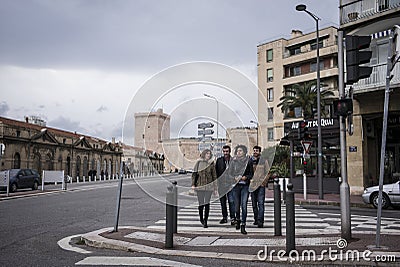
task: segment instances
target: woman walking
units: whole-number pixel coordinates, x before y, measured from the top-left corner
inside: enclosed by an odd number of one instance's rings
[[[229,169],[229,173],[232,178],[236,180],[236,184],[233,189],[234,199],[236,218],[236,229],[239,230],[240,229],[242,234],[247,234],[245,229],[247,214],[247,207],[249,192],[249,187],[250,181],[253,176],[253,165],[251,159],[247,155],[247,147],[243,145],[237,145],[234,152],[235,156],[231,162]],[[241,208],[241,214],[239,213]]]
[[[192,188],[196,191],[199,204],[198,209],[199,211],[200,221],[204,228],[208,227],[207,221],[209,216],[210,206],[210,202],[211,196],[215,188],[215,182],[214,182],[217,178],[215,166],[214,162],[212,158],[212,153],[210,149],[205,149],[201,154],[199,159],[196,163],[194,167],[194,171],[192,174]]]

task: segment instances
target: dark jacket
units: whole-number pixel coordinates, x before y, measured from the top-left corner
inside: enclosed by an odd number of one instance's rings
[[[236,180],[238,184],[240,184],[249,185],[251,178],[252,180],[253,174],[253,164],[250,158],[248,157],[240,158],[234,157],[231,162],[230,166],[229,167],[229,175],[231,178]],[[243,181],[238,179],[238,178],[243,176],[247,177],[245,178],[247,179]]]
[[[218,179],[218,191],[220,195],[225,195],[234,186],[235,182],[233,179],[230,179],[229,172],[229,165],[232,159],[232,157],[229,158],[228,167],[226,161],[224,157],[222,156],[217,159],[216,164],[216,172]]]

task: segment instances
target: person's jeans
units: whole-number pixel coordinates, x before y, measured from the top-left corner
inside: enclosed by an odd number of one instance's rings
[[[252,208],[253,208],[254,218],[255,221],[260,223],[264,223],[264,213],[265,207],[264,203],[265,197],[265,187],[261,187],[260,185],[260,187],[255,190],[256,191],[251,192]]]
[[[221,208],[223,218],[227,219],[228,215],[227,205],[226,203],[228,199],[229,213],[230,219],[234,219],[235,217],[234,195],[233,190],[232,189],[231,191],[228,192],[220,198]]]
[[[241,223],[242,225],[246,225],[247,211],[247,206],[249,193],[248,188],[249,190],[249,185],[236,184],[233,190],[234,190],[234,201],[235,207],[236,219],[239,220],[240,218],[240,208],[241,210]]]

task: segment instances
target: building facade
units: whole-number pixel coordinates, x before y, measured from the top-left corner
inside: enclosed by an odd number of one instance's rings
[[[123,154],[122,161],[124,165],[124,173],[139,176],[146,176],[153,175],[165,172],[164,165],[164,155],[151,150],[146,150],[142,148],[137,147],[125,144],[121,144],[123,150]]]
[[[352,85],[354,112],[353,116],[354,132],[352,136],[347,135],[347,158],[349,182],[352,192],[361,193],[364,187],[378,184],[380,164],[380,154],[382,135],[384,96],[386,80],[386,72],[388,53],[389,35],[395,24],[400,25],[400,0],[366,0],[360,1],[340,0],[340,30],[344,31],[344,35],[363,35],[372,37],[370,48],[373,57],[368,65],[373,67],[371,76]],[[400,63],[397,64],[391,73],[393,77],[390,83],[390,97],[385,164],[384,183],[390,183],[398,180],[400,176],[400,130],[398,126],[400,121]],[[400,42],[398,36],[397,51],[399,51]],[[348,84],[347,89],[351,88]]]
[[[5,147],[4,152],[1,157],[0,170],[16,168],[28,168],[35,169],[41,174],[43,170],[64,170],[64,173],[72,177],[74,181],[80,180],[81,181],[89,179],[89,175],[97,175],[97,177],[103,174],[103,178],[109,178],[119,174],[121,164],[122,148],[119,144],[84,135],[44,126],[30,123],[28,117],[25,121],[19,121],[6,118],[0,116],[0,141]]]
[[[264,133],[261,145],[265,147],[276,145],[284,135],[284,123],[302,119],[302,109],[289,110],[285,115],[278,106],[280,102],[280,98],[286,94],[286,90],[291,88],[295,84],[300,84],[316,80],[316,32],[305,34],[298,30],[293,30],[290,39],[283,38],[262,44],[257,47],[258,65],[258,84],[261,95],[259,95],[259,107],[264,107],[263,102],[267,102],[268,106],[268,110],[258,110],[259,124],[260,129],[259,134]],[[337,29],[334,27],[328,27],[320,30],[319,44],[320,52],[320,66],[321,88],[324,90],[329,90],[337,94],[338,90],[338,75],[337,54],[338,50],[337,41]],[[331,107],[327,105],[327,117],[331,116]]]
[[[295,86],[311,86],[312,82],[316,82],[317,76],[317,54],[316,31],[305,34],[298,30],[293,30],[289,39],[282,38],[261,44],[257,47],[258,59],[258,65],[259,107],[258,114],[260,131],[259,136],[261,147],[270,147],[278,144],[284,139],[291,139],[295,144],[294,148],[298,155],[295,159],[295,176],[293,182],[296,190],[302,190],[303,184],[300,180],[305,168],[301,160],[302,149],[298,135],[299,122],[304,120],[302,108],[296,108],[282,112],[280,105],[282,97],[288,95],[293,96],[291,90]],[[337,27],[329,27],[319,30],[320,79],[321,91],[328,90],[334,94],[326,102],[326,106],[321,108],[322,112],[321,122],[322,140],[324,192],[338,193],[339,187],[338,177],[340,176],[340,153],[339,132],[337,119],[333,117],[332,102],[338,95],[338,62]],[[315,105],[314,119],[307,119],[307,127],[312,136],[313,143],[309,153],[310,157],[307,164],[308,192],[317,192],[317,179],[316,175],[317,163],[316,153],[317,139],[317,117]],[[268,107],[264,107],[266,102]]]

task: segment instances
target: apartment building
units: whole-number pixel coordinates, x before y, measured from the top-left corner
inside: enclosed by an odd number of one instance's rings
[[[316,32],[304,33],[298,30],[293,30],[289,39],[282,38],[258,45],[258,79],[259,93],[258,104],[259,108],[258,113],[260,132],[259,130],[260,143],[264,148],[279,144],[283,137],[291,135],[294,140],[293,133],[297,132],[298,122],[304,119],[302,108],[296,108],[283,112],[278,105],[282,96],[290,94],[289,90],[294,86],[316,81],[317,75],[317,53]],[[331,99],[323,109],[325,112],[321,118],[322,138],[322,145],[324,157],[323,169],[324,173],[324,191],[337,193],[339,189],[338,176],[340,176],[339,131],[337,118],[333,118]],[[332,98],[338,95],[338,66],[337,55],[338,51],[337,40],[337,28],[331,26],[319,30],[320,79],[321,91],[328,90],[334,93]],[[311,149],[310,170],[310,185],[316,185],[316,154],[317,120],[315,111],[313,120],[308,119],[308,128],[313,134],[314,141]],[[302,183],[295,182],[297,178],[301,179],[301,171],[298,167],[294,183],[296,190],[302,190]],[[316,186],[308,188],[310,192],[317,191]],[[296,145],[300,145],[299,141],[295,139]]]
[[[298,30],[293,30],[290,39],[283,38],[258,45],[258,85],[262,95],[259,95],[259,107],[263,108],[258,110],[259,121],[260,125],[260,132],[267,133],[267,137],[262,140],[262,146],[266,147],[274,145],[278,143],[284,135],[284,122],[299,121],[302,117],[302,113],[301,109],[295,109],[283,114],[278,106],[281,96],[285,95],[287,89],[291,88],[295,84],[299,84],[316,80],[316,32],[305,34]],[[319,44],[320,52],[320,68],[321,86],[322,90],[330,90],[336,93],[337,89],[338,68],[337,63],[337,29],[334,27],[328,27],[320,30]],[[268,106],[268,110],[262,110],[266,105],[262,102],[267,102]],[[328,112],[330,115],[330,107],[326,107]]]
[[[372,37],[370,48],[372,52],[372,58],[369,65],[374,68],[369,78],[360,80],[352,86],[354,94],[354,114],[353,118],[354,128],[354,134],[347,137],[347,157],[349,181],[352,193],[361,193],[364,187],[378,184],[380,163],[380,154],[382,134],[384,94],[385,88],[389,38],[390,33],[394,25],[400,25],[400,0],[340,0],[340,30],[344,30],[344,35],[368,35]],[[400,63],[398,63],[391,73],[393,77],[390,84],[391,91],[390,98],[385,165],[384,183],[390,183],[398,180],[400,176],[400,131],[399,127],[400,119]],[[398,52],[400,40],[397,44]]]

